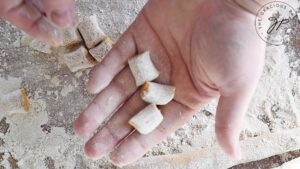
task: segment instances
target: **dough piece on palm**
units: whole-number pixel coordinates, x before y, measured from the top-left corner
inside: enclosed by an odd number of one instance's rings
[[[129,60],[129,66],[134,77],[135,78],[136,86],[140,86],[147,82],[153,81],[154,80],[159,76],[159,72],[154,65],[151,59],[149,50]]]

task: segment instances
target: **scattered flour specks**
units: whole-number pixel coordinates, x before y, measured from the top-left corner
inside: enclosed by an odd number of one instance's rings
[[[5,117],[5,122],[9,125],[8,132],[4,134],[0,132],[0,160],[0,167],[10,168],[11,165],[16,165],[21,169],[46,169],[53,165],[55,169],[62,168],[70,169],[77,168],[113,168],[107,158],[97,161],[88,160],[83,154],[83,146],[85,141],[74,135],[72,128],[74,120],[92,98],[88,95],[85,88],[90,70],[73,74],[64,66],[60,65],[58,56],[54,54],[46,57],[42,54],[33,52],[21,44],[30,42],[30,38],[20,38],[20,33],[7,22],[0,20],[0,95],[18,88],[24,83],[28,87],[30,99],[32,104],[32,111],[27,114],[8,115],[0,111],[0,121]],[[265,133],[294,128],[299,126],[300,104],[300,76],[296,71],[300,66],[300,57],[292,50],[286,51],[286,46],[268,46],[266,53],[266,65],[256,92],[253,98],[246,116],[241,139],[259,136]],[[197,112],[190,121],[147,154],[147,156],[153,156],[185,152],[195,147],[206,148],[214,146],[216,142],[214,131],[215,116],[217,101],[216,99]],[[90,15],[96,13],[101,22],[101,27],[115,41],[133,20],[146,1],[132,1],[78,0],[77,5],[79,16]],[[115,98],[108,98],[111,103]],[[12,43],[15,48],[11,48]]]

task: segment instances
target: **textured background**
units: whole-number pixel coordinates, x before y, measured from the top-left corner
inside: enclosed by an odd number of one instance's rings
[[[113,168],[111,164],[105,159],[94,162],[85,158],[82,150],[83,140],[74,135],[72,128],[72,122],[79,113],[93,97],[86,93],[85,85],[88,78],[89,70],[73,73],[68,70],[66,66],[61,64],[57,54],[47,55],[36,52],[21,44],[20,40],[22,33],[5,21],[0,20],[0,94],[18,88],[22,85],[28,88],[33,108],[30,113],[10,115],[0,111],[0,168],[14,168],[53,169],[64,168],[68,169],[97,168]],[[294,26],[284,45],[280,46],[269,46],[266,52],[266,66],[255,96],[250,106],[245,122],[244,130],[240,139],[259,136],[269,132],[277,132],[299,126],[300,102],[300,49],[296,48],[300,43],[300,36],[297,40],[297,30]],[[214,127],[215,100],[197,113],[188,123],[146,155],[152,156],[179,153],[187,151],[196,147],[209,147],[215,144]],[[78,0],[77,5],[78,16],[98,15],[103,30],[115,41],[133,20],[146,1],[142,0]],[[232,168],[267,168],[276,167],[284,161],[300,156],[300,152],[296,151],[260,161],[242,165]]]

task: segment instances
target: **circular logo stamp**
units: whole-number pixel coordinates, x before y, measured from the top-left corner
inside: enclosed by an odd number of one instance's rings
[[[286,3],[279,1],[274,1],[265,5],[258,11],[255,22],[256,30],[258,34],[261,38],[263,40],[267,43],[274,45],[282,45],[284,41],[285,36],[288,28],[289,29],[291,27],[293,18],[297,16],[296,10],[293,7]]]

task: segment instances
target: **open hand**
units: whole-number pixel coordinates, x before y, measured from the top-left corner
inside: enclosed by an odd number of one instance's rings
[[[146,152],[180,127],[192,117],[193,113],[213,98],[220,98],[216,114],[216,135],[219,143],[226,153],[236,158],[240,158],[239,137],[241,128],[242,118],[246,111],[263,69],[265,45],[259,38],[255,31],[253,15],[244,11],[238,7],[223,0],[192,0],[188,1],[176,0],[150,0],[134,22],[123,35],[102,63],[95,67],[88,85],[89,92],[98,95],[75,122],[75,131],[82,136],[90,136],[108,117],[112,116],[108,123],[86,143],[85,151],[88,156],[94,159],[98,159],[105,155],[109,154],[113,162],[119,165],[124,165],[134,161],[143,156]],[[164,121],[156,130],[147,135],[142,135],[137,132],[132,133],[133,129],[127,122],[131,117],[146,106],[139,96],[139,90],[135,85],[134,80],[127,63],[128,59],[147,50],[151,53],[152,59],[161,74],[157,82],[176,86],[176,97],[169,105],[158,107],[163,111]]]

